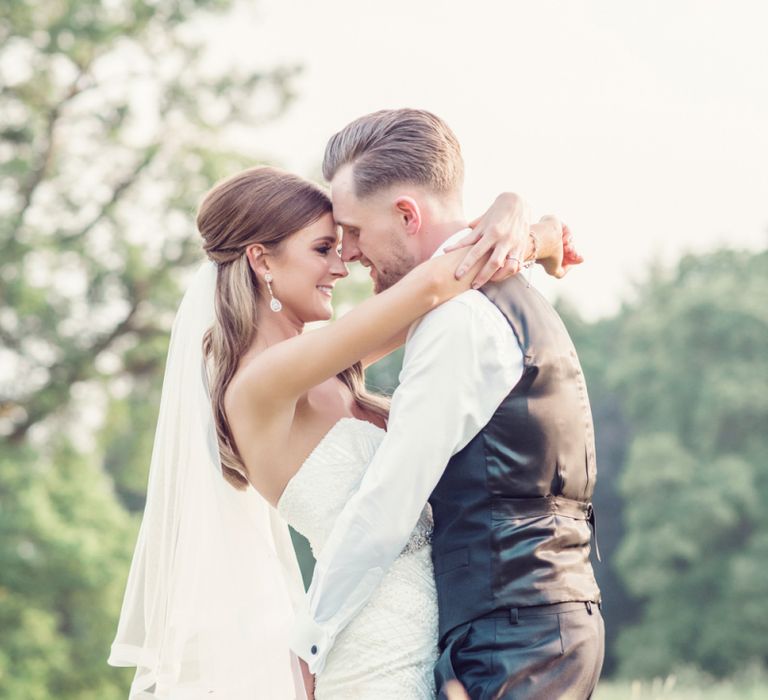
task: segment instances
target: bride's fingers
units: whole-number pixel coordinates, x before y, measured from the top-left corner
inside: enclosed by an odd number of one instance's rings
[[[492,253],[488,260],[475,277],[472,283],[472,287],[476,289],[481,287],[485,284],[498,272],[503,269],[508,265],[510,266],[509,274],[505,274],[504,278],[511,276],[515,272],[519,271],[519,263],[515,260],[508,260],[506,252],[497,248]]]
[[[579,253],[575,251],[569,251],[567,255],[564,256],[563,261],[563,265],[576,265],[580,264],[584,262],[584,257]]]
[[[525,256],[525,244],[523,244],[516,250],[510,250],[507,254],[500,268],[494,273],[490,279],[493,282],[501,282],[517,274],[521,271]]]
[[[464,275],[470,269],[480,260],[485,257],[493,245],[489,240],[481,235],[479,235],[473,246],[457,268],[455,275],[456,279],[461,279]]]
[[[581,264],[584,260],[583,255],[578,251],[572,238],[572,237],[564,241],[563,250],[563,261],[562,263],[564,267],[568,266]]]
[[[471,231],[457,242],[445,248],[445,252],[448,253],[453,251],[476,243],[482,236],[481,232]]]
[[[576,247],[573,235],[567,224],[563,223],[562,225],[563,237],[563,254],[562,267],[567,270],[568,266],[577,265],[583,262],[584,258],[579,252]]]
[[[451,680],[446,683],[443,690],[448,700],[469,700],[469,697],[461,684],[456,680]]]

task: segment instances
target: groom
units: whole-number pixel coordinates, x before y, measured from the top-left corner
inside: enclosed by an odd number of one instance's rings
[[[604,637],[599,592],[589,560],[595,466],[592,418],[584,378],[572,343],[557,313],[525,280],[517,276],[462,294],[426,315],[409,332],[399,386],[393,396],[388,431],[357,492],[344,508],[317,563],[309,594],[310,614],[296,621],[294,650],[318,673],[337,635],[368,600],[383,575],[405,545],[428,498],[434,513],[433,556],[438,599],[440,655],[435,670],[438,689],[456,677],[473,698],[589,698],[602,667]],[[377,292],[388,288],[415,266],[457,241],[466,225],[462,207],[463,163],[457,138],[439,118],[423,110],[385,110],[357,119],[331,138],[322,168],[331,185],[335,218],[343,228],[343,256],[346,262],[357,260],[369,269]]]

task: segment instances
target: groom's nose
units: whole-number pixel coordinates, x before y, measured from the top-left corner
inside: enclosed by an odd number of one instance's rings
[[[341,255],[342,259],[345,263],[353,262],[359,260],[361,256],[361,252],[356,241],[356,237],[352,236],[344,236],[342,240],[342,251]]]

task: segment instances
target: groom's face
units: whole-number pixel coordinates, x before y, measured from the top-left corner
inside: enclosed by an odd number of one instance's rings
[[[418,259],[414,241],[404,232],[401,220],[388,192],[384,191],[359,199],[355,193],[352,166],[343,166],[331,182],[334,218],[342,228],[342,258],[346,263],[357,261],[370,270],[375,294],[390,287],[417,265]]]

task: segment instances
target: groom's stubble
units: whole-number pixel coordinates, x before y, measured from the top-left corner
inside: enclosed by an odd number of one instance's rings
[[[409,251],[394,245],[388,260],[384,261],[382,265],[376,268],[374,279],[374,293],[377,294],[389,288],[395,284],[421,262],[414,257]]]

